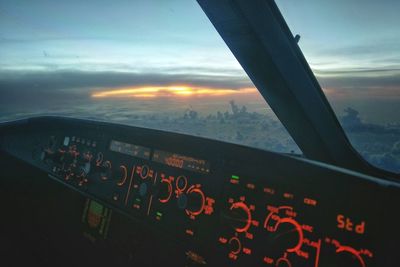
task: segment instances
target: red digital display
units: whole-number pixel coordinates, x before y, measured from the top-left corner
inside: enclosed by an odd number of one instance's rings
[[[159,150],[155,150],[153,156],[153,161],[164,164],[169,166],[200,173],[208,174],[210,171],[210,164],[208,161],[191,157],[170,152],[163,151]]]

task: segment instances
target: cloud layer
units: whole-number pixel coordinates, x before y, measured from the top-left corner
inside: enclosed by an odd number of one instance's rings
[[[133,86],[132,87],[151,85],[188,84],[207,87],[216,88],[239,89],[237,88],[252,87],[251,81],[246,77],[227,75],[184,74],[158,73],[118,72],[96,72],[69,70],[62,70],[60,71],[42,71],[18,72],[14,71],[2,72],[0,75],[0,90],[32,90],[36,89],[47,90],[74,89],[89,88],[113,88]]]

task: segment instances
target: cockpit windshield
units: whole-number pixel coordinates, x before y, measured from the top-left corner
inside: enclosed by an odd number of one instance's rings
[[[202,136],[274,151],[302,153],[251,82],[199,6],[196,1],[149,1],[141,0],[120,2],[116,5],[107,1],[41,1],[3,1],[0,5],[0,91],[0,121],[43,115],[58,115],[109,121],[119,123],[153,128]]]
[[[314,0],[310,1],[278,0],[277,3],[294,36],[298,33],[301,37],[299,44],[320,84],[338,117],[341,124],[353,146],[365,159],[376,166],[395,172],[400,172],[400,107],[400,18],[398,14],[400,8],[400,2],[392,0],[376,1],[369,0],[363,1],[352,0],[324,1]]]
[[[298,147],[254,86],[196,2],[179,0],[169,1],[123,1],[117,5],[104,1],[41,1],[2,1],[0,7],[0,121],[43,115],[57,115],[101,120],[191,134],[280,152],[301,153]],[[290,0],[278,0],[278,5],[293,33],[302,36],[299,43],[352,144],[366,160],[379,167],[396,172],[400,170],[400,108],[399,18],[396,11],[400,8],[398,1],[364,1],[362,5],[355,1],[337,1],[333,3],[314,1],[299,5]]]

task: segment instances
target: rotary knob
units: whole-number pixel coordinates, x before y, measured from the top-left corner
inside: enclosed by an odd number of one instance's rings
[[[251,225],[252,220],[252,216],[250,208],[243,202],[235,202],[234,204],[233,202],[229,208],[229,211],[225,211],[224,215],[223,213],[223,218],[227,220],[230,225],[234,228],[236,232],[241,233],[247,232]]]
[[[142,179],[146,179],[148,177],[150,170],[148,166],[146,165],[144,165],[141,167],[140,176]]]
[[[269,238],[265,239],[264,243],[265,242],[269,245],[273,245],[277,251],[285,251],[290,253],[294,253],[300,250],[303,244],[304,239],[304,235],[302,227],[293,217],[289,217],[285,214],[289,213],[293,213],[292,207],[286,206],[281,207],[275,207],[267,216],[264,222],[264,228],[269,234]]]
[[[112,165],[110,161],[109,160],[105,160],[107,161],[102,162],[100,166],[100,176],[101,180],[105,181],[111,179],[112,177]]]
[[[242,248],[242,246],[241,242],[239,238],[235,236],[230,239],[229,239],[228,243],[230,247],[230,253],[236,255],[237,255],[241,252]]]
[[[205,207],[205,196],[203,192],[200,188],[195,186],[191,186],[187,191],[186,195],[187,197],[187,206],[185,210],[188,216],[196,216],[200,215],[203,211]]]
[[[169,201],[172,195],[173,190],[172,188],[172,184],[170,180],[165,178],[162,178],[160,183],[156,189],[156,193],[160,202],[163,203],[165,203]],[[179,207],[179,202],[178,205]]]
[[[115,174],[114,177],[118,180],[117,184],[118,186],[122,186],[126,183],[128,175],[128,170],[126,166],[125,165],[121,165],[115,170]]]

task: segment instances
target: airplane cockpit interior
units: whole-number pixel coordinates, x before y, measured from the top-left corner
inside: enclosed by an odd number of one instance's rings
[[[398,16],[400,4],[395,1],[194,0],[70,1],[0,1],[0,244],[1,266],[161,266],[188,267],[194,266],[334,267],[399,267],[400,229],[400,20]]]

